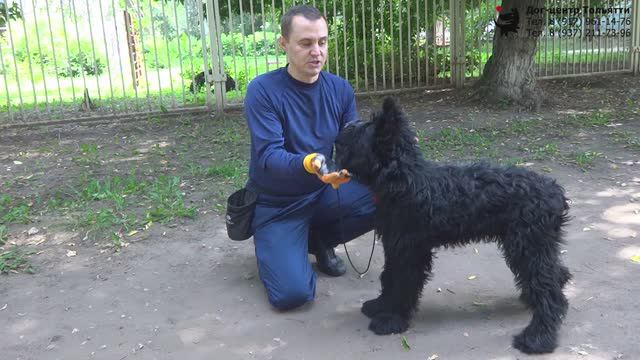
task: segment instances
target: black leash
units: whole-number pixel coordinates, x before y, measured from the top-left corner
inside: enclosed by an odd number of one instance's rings
[[[354,271],[358,274],[360,278],[363,278],[368,272],[370,268],[375,247],[376,237],[377,237],[377,233],[374,228],[374,233],[371,252],[366,269],[362,273],[356,268],[351,259],[348,251],[346,245],[344,233],[344,228],[342,220],[342,216],[343,216],[342,212],[340,192],[339,189],[336,189],[337,193],[339,216],[340,242],[342,242],[349,262]]]

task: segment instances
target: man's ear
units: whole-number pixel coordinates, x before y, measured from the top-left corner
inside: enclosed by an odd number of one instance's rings
[[[279,37],[278,42],[280,46],[283,51],[287,52],[287,49],[288,43],[287,39],[282,36]]]

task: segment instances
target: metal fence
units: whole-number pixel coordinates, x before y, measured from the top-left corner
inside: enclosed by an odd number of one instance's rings
[[[287,59],[277,45],[280,17],[285,10],[302,1],[287,0],[0,0],[0,124],[141,115],[152,116],[185,111],[204,111],[241,104],[248,82],[256,76],[284,65]],[[325,14],[330,29],[329,58],[326,69],[349,80],[359,94],[450,86],[478,78],[492,51],[497,0],[315,0],[310,2]],[[536,69],[538,77],[568,76],[617,71],[640,71],[640,0],[546,0],[547,9],[584,9],[577,13],[544,11],[545,31],[539,36]],[[590,9],[621,9],[613,12]],[[527,21],[527,14],[522,14],[521,21]]]

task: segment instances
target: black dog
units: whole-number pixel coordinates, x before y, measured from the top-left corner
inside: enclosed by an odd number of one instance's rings
[[[382,290],[380,297],[363,303],[362,312],[371,318],[369,329],[378,334],[400,333],[407,330],[412,313],[416,309],[424,284],[430,277],[435,248],[449,247],[484,241],[497,241],[521,291],[521,298],[533,313],[532,321],[513,341],[514,346],[525,353],[551,353],[557,345],[557,334],[569,304],[561,289],[572,276],[560,259],[562,228],[568,219],[568,204],[563,188],[551,179],[520,167],[494,167],[483,163],[466,166],[446,166],[426,161],[415,141],[415,134],[410,128],[401,110],[391,98],[384,101],[382,112],[374,115],[372,121],[356,123],[346,126],[336,140],[336,160],[340,167],[349,170],[355,179],[369,187],[377,199],[376,230],[381,237],[384,249],[385,265],[380,277]]]
[[[205,76],[205,72],[201,71],[195,75],[191,84],[189,87],[189,91],[192,93],[200,92],[203,87],[205,86],[206,82]],[[236,89],[236,83],[234,79],[226,72],[225,91],[228,92]],[[212,86],[211,91],[214,91],[213,87],[214,83],[211,80],[210,85]],[[212,77],[213,75],[211,68],[209,71],[209,76]]]

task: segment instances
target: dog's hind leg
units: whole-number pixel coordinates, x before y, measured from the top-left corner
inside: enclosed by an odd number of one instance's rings
[[[557,334],[563,318],[567,314],[568,302],[562,291],[563,286],[570,278],[570,274],[565,266],[561,264],[559,257],[558,236],[552,236],[526,231],[508,237],[503,244],[506,260],[516,277],[516,283],[522,290],[522,297],[533,313],[532,320],[522,332],[514,337],[513,346],[525,353],[550,353],[557,347]]]
[[[425,282],[430,274],[433,255],[431,249],[425,252],[415,248],[389,249],[385,248],[385,267],[381,275],[382,293],[377,299],[371,300],[363,304],[362,312],[372,318],[369,327],[375,334],[381,335],[404,332],[408,329],[410,317],[415,310]]]

